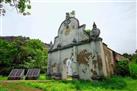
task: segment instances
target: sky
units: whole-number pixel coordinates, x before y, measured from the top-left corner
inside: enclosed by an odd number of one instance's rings
[[[42,0],[31,0],[32,9],[31,10],[31,15],[27,16],[23,16],[17,13],[15,9],[10,7],[6,5],[6,10],[7,12],[5,16],[1,16],[0,19],[0,36],[24,36],[36,39],[40,39],[42,41],[46,43],[50,43],[50,41],[54,42],[54,37],[58,36],[57,35],[58,29],[60,25],[65,18],[65,14],[66,12],[70,12],[75,9],[76,17],[80,23],[80,25],[85,24],[86,24],[86,29],[92,29],[92,25],[94,21],[101,32],[100,37],[103,38],[103,42],[107,44],[109,48],[110,48],[120,53],[134,53],[137,48],[137,38],[136,25],[137,27],[136,20],[137,22],[136,15],[136,1],[134,0],[97,0],[99,1],[93,0]]]

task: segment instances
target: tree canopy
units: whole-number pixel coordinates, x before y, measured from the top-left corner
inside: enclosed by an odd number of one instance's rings
[[[48,50],[48,49],[45,45],[44,43],[37,39],[32,39],[20,37],[16,37],[16,38],[11,40],[3,39],[0,38],[0,69],[4,69],[9,70],[13,68],[39,68],[43,71],[45,72],[47,64]],[[5,70],[1,70],[2,72],[6,72]],[[1,71],[0,73],[2,74]],[[7,73],[2,73],[5,74]]]
[[[0,0],[0,15],[5,15],[6,11],[6,9],[4,7],[5,4],[9,4],[11,7],[15,7],[16,11],[24,15],[29,15],[30,13],[25,11],[28,9],[31,9],[30,0]]]

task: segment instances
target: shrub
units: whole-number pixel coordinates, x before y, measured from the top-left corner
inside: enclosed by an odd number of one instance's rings
[[[131,60],[131,62],[133,62],[137,64],[137,54],[133,54]]]
[[[119,60],[121,61],[117,61],[116,66],[116,74],[122,76],[129,76],[130,72],[129,73],[129,68],[128,64],[129,66],[128,60]]]
[[[137,64],[133,62],[129,64],[130,76],[133,78],[137,79]]]

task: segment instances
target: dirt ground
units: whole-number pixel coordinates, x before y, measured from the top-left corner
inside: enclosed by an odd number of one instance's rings
[[[8,91],[43,91],[39,89],[38,88],[34,88],[20,84],[22,83],[19,83],[24,81],[8,81],[4,80],[6,81],[0,81],[0,86],[4,88],[8,89]]]

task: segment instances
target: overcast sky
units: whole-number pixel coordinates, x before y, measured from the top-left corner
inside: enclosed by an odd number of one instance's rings
[[[137,24],[136,23],[136,1],[134,0],[124,0],[127,2],[123,2],[123,0],[110,0],[108,1],[100,0],[97,2],[94,0],[66,0],[60,1],[62,0],[32,0],[32,4],[31,15],[29,16],[22,16],[18,14],[17,13],[15,9],[10,7],[6,7],[7,11],[6,15],[3,17],[1,17],[0,35],[5,36],[19,36],[19,35],[28,37],[33,38],[39,39],[44,42],[48,43],[51,41],[53,41],[55,36],[57,36],[57,32],[59,27],[61,23],[65,18],[65,14],[66,12],[70,12],[75,9],[76,14],[76,18],[80,21],[80,25],[85,24],[86,24],[86,29],[92,29],[92,26],[93,22],[96,22],[97,26],[101,31],[101,35],[99,35],[103,38],[103,42],[104,42],[112,49],[120,53],[126,53],[124,52],[130,53],[134,53],[134,52],[137,47],[137,40],[136,33],[137,35],[136,28]]]

